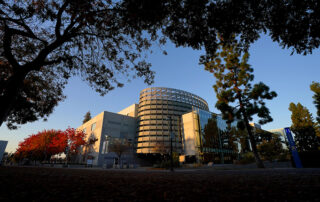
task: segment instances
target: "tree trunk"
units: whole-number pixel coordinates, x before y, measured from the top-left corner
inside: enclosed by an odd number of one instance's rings
[[[250,126],[247,118],[245,118],[245,123],[248,133],[252,149],[256,162],[258,168],[265,168],[265,167],[258,153],[256,145],[256,141],[251,129],[251,126]]]
[[[246,112],[246,111],[243,106],[243,104],[241,98],[242,97],[239,97],[240,109],[241,112],[244,118],[245,125],[248,133],[252,149],[252,151],[254,155],[256,163],[258,168],[265,168],[265,167],[258,153],[256,145],[256,141],[251,129],[251,125],[250,127],[249,122]]]
[[[16,103],[18,93],[21,88],[23,84],[23,82],[26,76],[26,73],[16,73],[8,79],[4,87],[1,87],[2,94],[0,97],[0,127],[5,120],[6,122],[7,117],[9,116],[11,111],[13,107]]]

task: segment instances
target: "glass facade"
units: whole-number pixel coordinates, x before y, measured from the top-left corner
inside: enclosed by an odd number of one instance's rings
[[[197,155],[200,160],[205,163],[209,162],[220,163],[231,163],[239,157],[239,153],[241,150],[240,142],[241,136],[245,132],[237,130],[237,121],[229,124],[219,116],[213,113],[194,107],[192,112],[195,123],[199,125],[199,127],[195,127],[196,143],[196,147],[198,151]]]

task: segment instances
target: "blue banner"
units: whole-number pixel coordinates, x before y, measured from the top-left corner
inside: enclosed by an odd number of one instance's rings
[[[294,140],[292,135],[291,132],[290,128],[285,128],[284,127],[285,131],[289,145],[290,151],[291,149],[293,159],[296,166],[296,168],[302,168],[302,165],[298,154]]]

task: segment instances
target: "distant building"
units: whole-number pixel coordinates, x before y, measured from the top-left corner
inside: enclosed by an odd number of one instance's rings
[[[114,113],[110,112],[104,111],[76,129],[84,131],[87,135],[86,140],[95,139],[96,137],[97,141],[93,144],[83,148],[81,156],[81,162],[86,163],[88,159],[93,160],[93,165],[98,166],[104,165],[109,166],[114,164],[115,159],[117,159],[117,155],[111,151],[109,146],[115,142],[115,140],[126,141],[133,146],[134,141],[136,132],[136,118],[129,116]],[[124,155],[120,158],[129,163],[133,160],[133,151],[126,151]],[[134,106],[133,111],[128,114],[134,114]]]
[[[250,125],[251,126],[256,129],[262,129],[260,124],[254,123],[249,123]]]
[[[170,132],[173,133],[173,152],[182,153],[181,116],[186,113],[191,112],[193,107],[197,107],[203,110],[209,111],[207,102],[198,96],[185,91],[169,88],[154,87],[156,88],[148,88],[141,91],[139,102],[138,123],[137,146],[137,153],[143,154],[161,153],[170,150]],[[171,132],[170,130],[170,123],[171,124]]]
[[[285,131],[285,129],[283,128],[278,128],[280,129],[276,129],[268,130],[269,132],[279,135],[279,137],[281,140],[283,148],[288,150],[289,149],[288,146],[288,142],[287,137]]]
[[[0,165],[2,160],[8,141],[6,141],[0,140]]]
[[[116,162],[117,157],[114,152],[110,151],[110,145],[117,139],[124,140],[133,144],[134,149],[126,153],[124,160],[128,162],[134,161],[135,155],[144,156],[164,155],[170,153],[171,143],[171,139],[173,151],[184,156],[187,161],[226,163],[231,163],[239,157],[239,153],[243,152],[250,151],[250,145],[244,132],[237,129],[237,122],[228,125],[224,119],[219,115],[210,112],[207,102],[198,96],[185,91],[169,88],[155,87],[143,89],[140,93],[139,104],[134,104],[116,113],[104,111],[78,128],[87,133],[87,139],[94,138],[99,139],[90,148],[84,147],[82,157],[83,161],[89,158],[93,158],[93,165],[108,165]],[[262,130],[260,125],[254,123],[254,127]]]

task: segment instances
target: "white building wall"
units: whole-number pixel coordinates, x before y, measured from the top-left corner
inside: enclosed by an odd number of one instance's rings
[[[125,139],[134,144],[136,129],[136,125],[137,119],[133,117],[123,115],[115,113],[104,111],[99,114],[84,124],[77,128],[79,130],[84,130],[87,135],[86,138],[86,142],[90,137],[94,137],[98,139],[93,146],[93,151],[89,154],[94,157],[93,165],[97,166],[101,166],[109,161],[107,160],[112,160],[117,157],[114,153],[109,151],[108,146],[108,139],[116,138]],[[120,159],[125,159],[133,156],[133,151],[129,151]],[[92,126],[95,124],[95,127]]]
[[[124,109],[117,113],[119,114],[132,117],[137,117],[138,115],[138,106],[140,105],[136,104],[133,104],[128,107]]]
[[[196,134],[197,136],[196,129],[196,125],[194,122],[193,112],[192,112],[182,115],[182,128],[183,138],[184,154],[187,156],[192,156],[197,154],[196,142],[197,140]]]
[[[94,157],[93,161],[93,165],[97,165],[98,163],[98,159],[100,150],[101,136],[103,122],[104,114],[106,112],[101,112],[101,113],[94,117],[90,120],[85,123],[79,127],[78,126],[77,130],[81,130],[85,132],[86,133],[86,137],[85,140],[87,141],[91,138],[96,138],[98,139],[92,147],[91,149],[90,147],[89,155]],[[82,153],[83,155],[85,151],[83,149]]]
[[[108,147],[110,142],[113,138],[125,139],[133,144],[135,139],[136,131],[136,125],[137,119],[132,117],[104,111],[103,126],[101,136],[100,148],[98,165],[108,164],[112,163],[110,161],[116,157],[117,157],[115,153],[111,152]],[[133,158],[133,149],[132,151],[128,151],[120,158],[129,162],[128,158]]]

